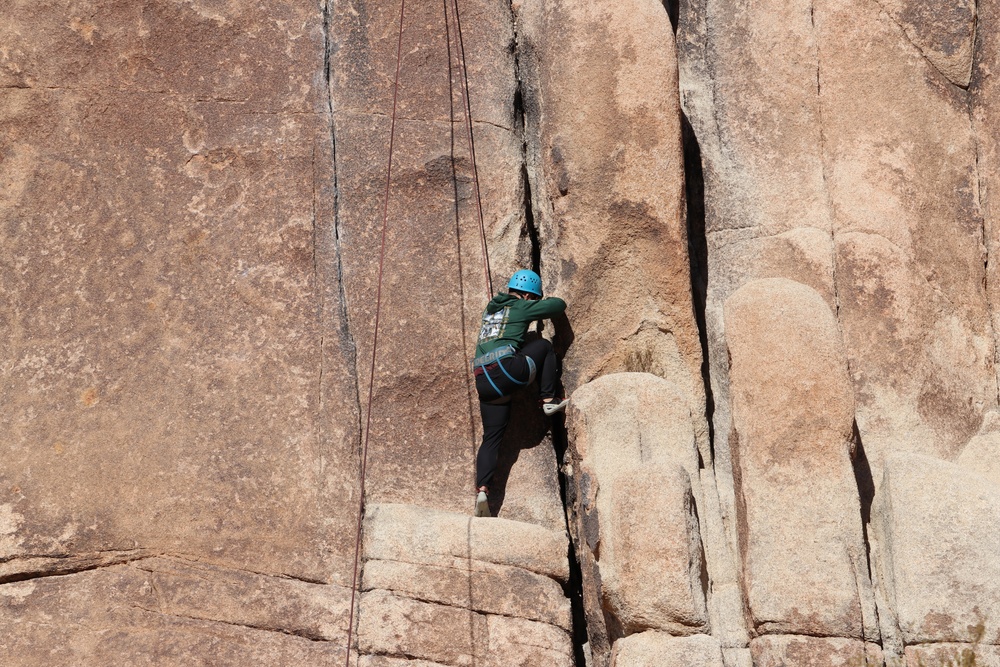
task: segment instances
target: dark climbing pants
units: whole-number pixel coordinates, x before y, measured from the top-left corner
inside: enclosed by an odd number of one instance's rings
[[[489,485],[496,469],[500,446],[510,417],[511,407],[510,396],[528,383],[530,373],[529,356],[534,363],[541,398],[556,397],[555,388],[557,376],[557,365],[552,345],[548,340],[540,338],[527,343],[520,351],[487,367],[484,374],[475,376],[483,427],[483,439],[477,455],[477,487]],[[514,381],[508,378],[508,373]]]

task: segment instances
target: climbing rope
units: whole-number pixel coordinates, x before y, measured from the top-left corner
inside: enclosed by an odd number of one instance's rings
[[[399,23],[388,154],[388,163],[383,206],[373,341],[368,389],[366,422],[361,452],[361,463],[359,473],[359,497],[347,640],[345,666],[349,667],[354,625],[356,597],[359,585],[358,581],[365,506],[365,492],[369,438],[371,426],[374,381],[377,353],[388,217],[388,204],[390,195],[399,84],[402,56],[402,41],[405,10],[405,0],[400,1]],[[451,0],[455,19],[458,45],[457,49],[462,84],[460,88],[465,115],[480,231],[485,280],[488,298],[492,298],[493,290],[475,151],[467,70],[458,4],[458,0]],[[450,68],[452,60],[452,49],[447,4],[445,0],[445,21],[449,67],[449,84],[451,80]]]
[[[468,77],[458,0],[451,0],[455,19],[461,80],[463,84],[460,88],[465,114],[467,134],[469,146],[474,188],[476,197],[478,219],[481,235],[481,245],[488,300],[494,295],[486,239],[486,235],[474,142]],[[448,35],[449,63],[451,59],[451,40],[449,31]],[[448,23],[447,8],[446,4],[445,18],[447,27]]]
[[[368,393],[366,423],[361,454],[359,504],[356,532],[355,549],[352,579],[346,657],[345,666],[349,667],[354,625],[355,603],[358,586],[358,574],[364,512],[367,459],[372,410],[373,391],[381,306],[381,298],[388,217],[388,207],[390,190],[399,82],[402,54],[403,21],[405,9],[405,0],[401,0],[397,44],[397,53],[393,93],[388,154],[388,162],[382,221],[373,341]]]

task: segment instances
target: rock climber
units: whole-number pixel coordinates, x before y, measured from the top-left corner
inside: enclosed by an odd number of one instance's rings
[[[542,412],[549,417],[565,410],[568,400],[556,397],[557,366],[552,342],[540,337],[524,344],[525,336],[532,322],[553,317],[565,311],[566,302],[556,297],[543,298],[541,277],[533,271],[523,269],[514,273],[508,284],[508,293],[499,293],[487,304],[482,317],[482,324],[472,365],[483,424],[483,437],[477,456],[476,497],[474,515],[478,517],[491,516],[488,504],[489,485],[496,469],[500,445],[510,417],[512,394],[538,379]]]

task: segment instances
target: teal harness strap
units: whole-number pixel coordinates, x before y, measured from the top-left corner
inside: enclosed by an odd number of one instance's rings
[[[527,382],[521,382],[512,377],[509,373],[503,366],[501,362],[498,359],[497,364],[506,377],[511,381],[518,385],[523,386],[527,384]]]
[[[483,370],[483,374],[487,379],[491,386],[497,393],[499,397],[503,397],[504,395],[499,389],[490,377],[484,365],[479,367]]]
[[[520,386],[524,386],[532,382],[536,373],[536,365],[534,361],[531,357],[524,357],[529,367],[529,377],[526,382],[522,382],[515,379],[504,367],[501,361],[502,359],[516,354],[516,350],[511,346],[506,346],[475,358],[473,361],[473,366],[479,368],[486,377],[491,387],[497,392],[498,396],[503,397],[504,395],[494,382],[487,371],[486,366],[495,363],[507,378],[513,383]]]

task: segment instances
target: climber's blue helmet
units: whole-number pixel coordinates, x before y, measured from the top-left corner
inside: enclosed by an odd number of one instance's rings
[[[532,294],[540,297],[543,295],[542,288],[542,282],[540,276],[533,271],[521,269],[513,274],[508,284],[508,289],[513,289],[518,291]]]

